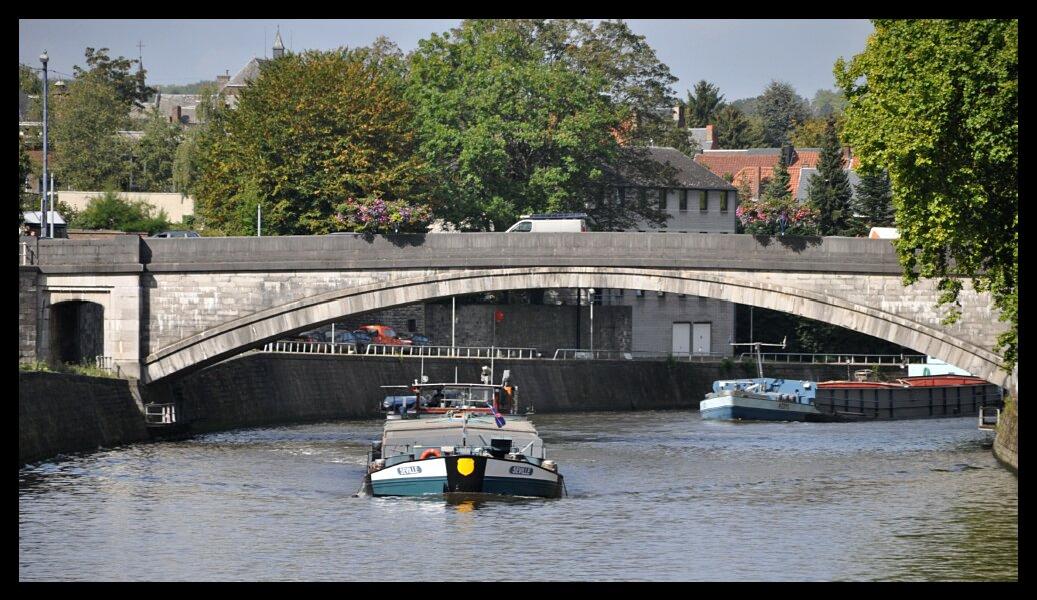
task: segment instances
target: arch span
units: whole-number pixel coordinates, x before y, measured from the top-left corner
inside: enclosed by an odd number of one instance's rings
[[[472,269],[441,272],[434,271],[330,291],[246,315],[154,351],[144,360],[144,381],[153,381],[201,368],[276,339],[353,314],[459,295],[492,291],[540,288],[607,288],[640,289],[695,295],[777,310],[853,329],[943,359],[1004,387],[1008,377],[1000,368],[1000,357],[984,348],[934,327],[893,313],[889,310],[766,280],[752,273],[641,268],[540,267],[536,268]]]
[[[85,300],[65,300],[49,306],[49,333],[51,341],[49,361],[53,364],[67,363],[78,364],[93,364],[96,357],[104,354],[104,306],[96,302]]]

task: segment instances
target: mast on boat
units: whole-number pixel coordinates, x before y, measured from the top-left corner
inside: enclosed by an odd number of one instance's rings
[[[757,359],[759,378],[763,378],[762,361],[760,347],[763,346],[779,347],[783,349],[786,347],[787,336],[785,336],[780,344],[772,343],[755,342],[741,343],[731,343],[732,346],[754,346]]]

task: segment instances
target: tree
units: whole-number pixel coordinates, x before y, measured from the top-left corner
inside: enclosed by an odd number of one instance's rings
[[[257,206],[262,204],[264,234],[320,234],[338,230],[342,225],[334,218],[338,209],[348,198],[379,198],[387,201],[404,200],[421,203],[427,168],[415,154],[411,109],[392,73],[380,72],[364,52],[341,50],[286,55],[264,65],[258,77],[239,95],[235,110],[217,109],[207,115],[207,130],[196,142],[200,169],[191,188],[196,196],[196,213],[206,226],[231,235],[255,234]]]
[[[138,190],[156,192],[174,192],[173,169],[177,151],[183,136],[181,128],[178,124],[169,122],[167,118],[157,111],[153,111],[145,126],[143,138],[136,144],[134,165],[136,186]]]
[[[1018,315],[1018,20],[876,20],[865,50],[847,63],[839,59],[835,66],[836,79],[848,98],[846,135],[866,168],[887,168],[890,177],[899,236],[895,243],[907,284],[922,278],[936,278],[941,292],[940,305],[956,303],[964,279],[970,279],[977,290],[990,292],[1001,319],[1012,325],[998,340],[997,351],[1003,355],[1006,372],[1016,363]],[[955,321],[960,313],[952,307],[946,320]]]
[[[41,101],[42,89],[42,81],[34,69],[25,65],[19,64],[19,89],[26,97],[25,116],[27,121],[42,121],[42,105]]]
[[[835,128],[835,117],[829,117],[825,126],[824,143],[820,155],[816,174],[809,180],[808,201],[818,212],[819,235],[847,235],[853,227],[853,217],[851,205],[852,189],[844,165],[842,150]]]
[[[793,198],[790,185],[791,181],[783,153],[774,169],[772,177],[762,186],[760,200],[755,202],[741,202],[736,210],[736,215],[745,233],[773,235],[816,235],[818,215],[817,210],[808,205],[801,205]],[[743,181],[743,187],[748,182]]]
[[[407,97],[415,104],[421,154],[436,170],[434,194],[436,215],[464,229],[502,229],[513,223],[520,214],[555,211],[588,211],[601,216],[615,208],[657,224],[667,217],[657,207],[604,202],[606,193],[633,171],[642,182],[666,183],[642,149],[621,147],[619,139],[627,132],[628,142],[652,133],[649,127],[631,125],[635,114],[658,101],[665,78],[646,52],[642,37],[629,34],[625,25],[603,21],[595,30],[583,22],[501,21],[467,21],[449,33],[422,40],[410,59]]]
[[[54,142],[55,162],[54,168],[65,184],[74,189],[90,190],[125,187],[128,181],[132,143],[116,133],[126,125],[127,113],[111,84],[95,74],[85,74],[69,84],[67,93],[55,99],[52,132]]]
[[[23,219],[23,213],[32,195],[25,192],[26,180],[31,172],[31,164],[30,159],[20,138],[19,141],[19,155],[18,159],[19,165],[18,169],[19,183],[18,191],[19,207],[19,226],[21,226]]]
[[[694,92],[688,90],[686,114],[686,123],[688,127],[700,128],[714,123],[718,111],[724,107],[724,101],[718,87],[701,79],[694,87]]]
[[[797,124],[806,120],[810,113],[808,103],[797,94],[791,84],[777,81],[772,81],[759,99],[757,111],[763,120],[763,142],[771,147],[780,147],[789,143],[791,134]]]
[[[894,224],[894,212],[892,204],[892,191],[888,176],[885,170],[878,169],[871,172],[861,172],[859,183],[855,187],[856,200],[855,205],[855,211],[862,216],[864,223],[869,227],[888,227]]]
[[[145,231],[152,234],[169,228],[169,222],[164,210],[154,214],[154,207],[141,200],[136,201],[122,200],[118,193],[110,190],[101,195],[90,199],[85,209],[74,218],[74,226],[89,229],[109,229],[130,232]]]
[[[750,119],[736,107],[728,105],[720,109],[716,114],[714,121],[714,135],[718,147],[724,149],[745,149],[762,145],[762,139],[758,130]]]
[[[216,130],[222,131],[222,127],[214,126],[214,122],[222,121],[224,113],[228,110],[222,98],[218,97],[215,85],[201,86],[198,91],[201,97],[196,109],[196,114],[199,121],[198,125],[182,132],[182,138],[176,149],[172,167],[172,183],[174,191],[187,195],[194,195],[194,188],[202,169],[202,158],[207,148],[212,144]]]
[[[143,104],[157,91],[145,84],[146,71],[141,66],[136,73],[131,74],[130,70],[134,64],[139,64],[138,60],[127,59],[121,56],[113,59],[108,56],[108,48],[95,49],[88,46],[85,50],[87,69],[83,69],[77,65],[73,67],[76,80],[90,73],[114,88],[116,95],[127,111],[133,106],[143,109]]]
[[[847,101],[841,91],[837,91],[818,89],[810,105],[811,110],[815,118],[819,118],[823,120],[830,116],[841,116],[845,108]]]

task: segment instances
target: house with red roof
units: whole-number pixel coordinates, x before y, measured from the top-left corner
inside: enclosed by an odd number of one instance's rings
[[[790,146],[783,148],[755,148],[736,150],[721,150],[705,149],[694,157],[694,161],[706,167],[716,175],[726,178],[730,177],[733,185],[741,189],[744,181],[748,181],[751,192],[751,200],[759,200],[762,183],[770,178],[784,151],[788,167],[792,196],[797,199],[805,196],[799,192],[802,184],[804,187],[809,178],[803,176],[816,170],[821,152],[821,148],[794,148]],[[860,165],[848,146],[844,151],[844,160],[851,170]]]

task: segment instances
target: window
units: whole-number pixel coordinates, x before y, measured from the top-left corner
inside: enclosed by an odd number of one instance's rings
[[[407,326],[408,332],[416,332],[416,319],[408,319],[407,322]]]
[[[687,211],[688,195],[688,191],[689,190],[685,189],[680,190],[679,207],[679,211],[683,212]]]
[[[729,201],[732,199],[732,195],[736,192],[728,191],[726,193],[722,193],[720,200],[720,213],[726,213],[728,210]]]
[[[668,203],[668,190],[665,188],[661,188],[659,191],[659,210],[666,210]]]
[[[522,221],[512,229],[512,232],[530,232],[533,224],[529,221]]]
[[[699,192],[699,204],[700,212],[708,212],[708,200],[707,191],[703,190]]]
[[[644,290],[638,289],[640,290],[636,290],[635,295],[636,297],[641,298],[644,296]]]

